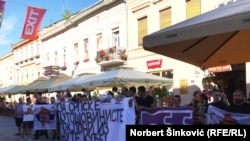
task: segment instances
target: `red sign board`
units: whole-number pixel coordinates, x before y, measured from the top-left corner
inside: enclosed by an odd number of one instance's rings
[[[226,65],[224,66],[219,66],[208,68],[208,72],[210,73],[221,72],[231,71],[232,70],[231,65]]]
[[[147,65],[148,69],[150,69],[161,68],[162,64],[162,59],[157,59],[155,60],[151,60],[147,61]]]

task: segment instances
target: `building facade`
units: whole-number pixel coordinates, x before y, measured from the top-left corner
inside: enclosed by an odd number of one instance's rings
[[[68,19],[64,19],[54,23],[42,29],[41,30],[37,39],[33,41],[28,40],[24,40],[12,45],[12,54],[7,56],[13,56],[13,63],[8,63],[13,65],[12,70],[13,79],[13,83],[21,85],[29,83],[41,76],[51,76],[60,73],[64,73],[72,77],[85,73],[98,73],[108,68],[126,65],[127,55],[127,26],[126,6],[125,1],[121,0],[117,1],[101,1],[96,3],[87,9],[74,14]],[[10,84],[9,82],[5,84]]]
[[[15,77],[14,72],[14,62],[13,53],[11,52],[1,57],[0,58],[0,72],[2,72],[2,75],[0,75],[0,86],[2,87],[6,87],[11,85],[15,85],[16,83],[14,77]]]
[[[174,94],[180,94],[183,100],[183,104],[187,104],[191,101],[193,92],[197,90],[202,89],[202,80],[205,74],[206,73],[197,67],[174,59],[156,54],[151,52],[145,51],[142,46],[142,38],[146,35],[188,19],[206,12],[215,8],[215,1],[191,0],[143,0],[139,1],[131,0],[127,0],[128,8],[128,36],[129,54],[128,65],[142,71],[147,72],[164,77],[172,78],[174,81],[173,85],[169,87],[171,92]],[[135,36],[129,36],[133,34]]]
[[[172,85],[167,86],[172,94],[180,94],[182,98],[183,104],[187,104],[191,101],[194,90],[203,89],[202,80],[208,73],[197,67],[168,57],[145,51],[142,46],[142,40],[144,36],[206,12],[219,7],[230,2],[235,2],[232,0],[142,0],[113,0],[109,1],[103,0],[86,9],[74,14],[68,19],[63,19],[44,28],[39,32],[39,38],[33,41],[22,40],[12,46],[12,52],[7,55],[2,57],[0,62],[2,71],[8,72],[8,75],[0,77],[3,86],[13,84],[25,84],[31,82],[41,76],[50,76],[59,73],[64,73],[72,77],[86,73],[98,73],[114,67],[123,66],[130,67],[140,71],[146,72],[175,80]]]

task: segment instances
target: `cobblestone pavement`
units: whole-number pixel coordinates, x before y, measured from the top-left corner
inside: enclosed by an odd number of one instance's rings
[[[0,141],[18,141],[20,140],[20,136],[15,136],[13,135],[17,133],[17,127],[15,125],[15,121],[14,117],[12,117],[0,115]],[[31,140],[34,141],[57,141],[59,140],[55,140],[45,139],[45,137],[44,136],[40,137],[40,138],[36,140]],[[27,141],[27,136],[25,136],[24,141]],[[49,136],[51,139],[51,132],[49,132]],[[35,132],[31,133],[34,134],[34,133]]]
[[[0,135],[0,141],[7,141],[9,139],[5,137],[3,137],[5,136]]]

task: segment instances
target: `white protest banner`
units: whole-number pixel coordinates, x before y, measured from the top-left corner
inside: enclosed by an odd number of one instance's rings
[[[113,100],[109,103],[102,103],[99,101],[90,101],[79,103],[80,102],[62,103],[58,104],[58,109],[60,124],[60,133],[61,131],[60,141],[126,141],[126,125],[135,125],[135,110],[134,105],[129,105],[130,98],[126,98],[122,100],[122,103],[117,103]]]

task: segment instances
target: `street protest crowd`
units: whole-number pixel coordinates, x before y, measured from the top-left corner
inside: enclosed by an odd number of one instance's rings
[[[55,129],[47,130],[34,130],[33,126],[35,113],[34,105],[52,105],[53,109],[57,112],[58,109],[57,106],[58,103],[83,103],[92,100],[89,96],[90,95],[78,93],[73,95],[69,92],[65,93],[59,91],[55,97],[48,98],[39,93],[34,94],[35,98],[34,103],[28,95],[25,100],[21,97],[19,97],[19,101],[12,106],[14,113],[10,116],[14,116],[16,124],[17,129],[17,133],[13,133],[14,136],[20,136],[20,140],[22,141],[26,135],[30,141],[31,140],[34,135],[33,140],[39,139],[41,136],[45,136],[46,139],[56,140],[60,139],[60,117],[56,113],[57,120]],[[229,113],[245,114],[249,116],[250,112],[250,102],[245,98],[245,94],[239,90],[235,90],[233,93],[233,99],[231,104],[227,99],[225,95],[219,90],[214,90],[208,95],[202,91],[196,91],[193,93],[193,97],[189,104],[185,105],[182,105],[181,96],[175,93],[172,97],[172,105],[168,106],[174,108],[186,107],[190,107],[193,109],[192,114],[193,117],[192,124],[201,125],[205,125],[213,123],[208,121],[209,109],[210,105],[224,111],[231,112]],[[94,100],[99,101],[102,103],[110,103],[113,99],[117,103],[121,102],[125,98],[130,98],[128,104],[130,105],[134,105],[135,113],[134,124],[137,125],[143,124],[139,121],[141,121],[141,111],[149,111],[158,107],[157,100],[148,92],[144,86],[137,87],[123,87],[119,92],[117,87],[113,87],[112,90],[106,92],[106,94]],[[224,115],[227,124],[239,124],[239,122],[230,115]],[[2,115],[4,109],[11,109],[9,105],[7,106],[8,103],[4,102],[4,99],[1,99],[2,106],[1,113]],[[35,132],[35,134],[31,135],[33,129]],[[51,138],[48,133],[51,131]],[[249,125],[249,122],[245,123]]]

